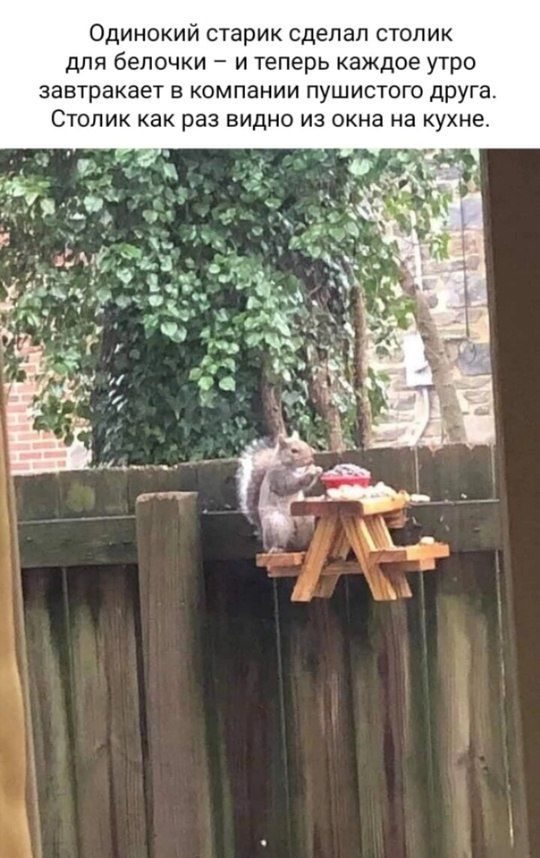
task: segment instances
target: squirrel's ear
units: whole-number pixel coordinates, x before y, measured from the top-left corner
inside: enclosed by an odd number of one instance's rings
[[[296,430],[292,433],[291,438],[291,439],[295,441],[299,441],[300,439],[298,432]]]
[[[282,433],[280,433],[277,438],[278,447],[282,449],[286,447],[287,445],[287,440],[286,436]]]

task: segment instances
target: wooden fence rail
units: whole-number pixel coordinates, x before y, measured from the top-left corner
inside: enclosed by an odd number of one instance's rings
[[[55,858],[355,858],[511,858],[514,764],[508,749],[505,671],[505,606],[501,598],[500,528],[492,449],[452,447],[438,451],[378,450],[352,456],[390,484],[429,494],[433,501],[414,512],[426,530],[451,543],[453,554],[437,571],[411,577],[414,598],[395,604],[374,603],[361,576],[340,581],[333,599],[292,605],[289,580],[271,581],[252,562],[258,544],[234,507],[234,463],[205,463],[170,469],[104,470],[21,478],[17,481],[26,619],[44,856]]]

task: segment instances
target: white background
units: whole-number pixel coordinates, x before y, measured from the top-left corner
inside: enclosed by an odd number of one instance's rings
[[[49,1],[5,4],[0,25],[0,146],[5,147],[273,147],[366,146],[425,147],[540,147],[540,111],[538,107],[538,25],[531,1],[496,5],[453,0],[447,4],[430,2],[312,3],[273,2],[268,5],[238,2],[142,3],[97,2],[81,4]],[[60,107],[67,112],[177,112],[182,111],[273,113],[289,110],[282,102],[215,103],[200,100],[196,105],[161,99],[158,103],[101,101],[92,105],[39,99],[39,84],[124,83],[184,84],[197,83],[249,83],[245,73],[240,77],[218,65],[205,72],[150,71],[64,73],[70,55],[114,55],[124,49],[128,54],[157,55],[195,54],[211,57],[293,53],[297,55],[453,55],[477,57],[477,68],[474,72],[442,73],[420,81],[424,84],[489,84],[497,95],[495,100],[445,105],[438,101],[425,105],[428,113],[484,112],[489,121],[489,128],[448,127],[437,133],[433,128],[368,127],[354,128],[299,128],[259,130],[227,128],[193,130],[183,133],[177,128],[54,128],[49,120],[53,109]],[[239,46],[232,43],[128,43],[106,46],[90,41],[89,30],[93,22],[108,27],[185,27],[196,22],[202,33],[209,26],[368,27],[370,43],[324,43],[318,46],[285,44]],[[381,74],[318,72],[307,77],[298,72],[265,73],[253,83],[370,83],[389,84],[419,82],[417,74]],[[373,37],[378,27],[453,27],[453,43],[377,42]],[[364,101],[352,103],[341,100],[323,109],[332,112],[423,112],[418,103]],[[320,113],[320,106],[314,101],[293,105],[295,112]]]

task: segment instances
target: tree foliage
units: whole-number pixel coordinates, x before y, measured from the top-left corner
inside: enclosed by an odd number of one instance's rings
[[[36,406],[36,424],[69,441],[77,434],[93,444],[96,461],[111,463],[173,463],[187,458],[235,455],[240,446],[264,430],[263,382],[277,390],[286,420],[314,443],[324,443],[326,429],[310,394],[315,357],[323,355],[335,382],[332,392],[348,441],[354,436],[353,274],[364,293],[369,333],[379,351],[391,348],[396,329],[408,325],[409,303],[400,290],[400,237],[413,230],[443,256],[446,237],[440,228],[450,199],[437,180],[441,164],[458,164],[466,181],[475,163],[470,153],[408,150],[157,150],[58,150],[0,152],[0,230],[7,238],[0,249],[0,282],[10,306],[7,320],[9,369],[14,377],[24,371],[17,358],[17,347],[28,338],[44,349],[44,364]],[[371,372],[366,382],[375,413],[384,402],[384,381]]]

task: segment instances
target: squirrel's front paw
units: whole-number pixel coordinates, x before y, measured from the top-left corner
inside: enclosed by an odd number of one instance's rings
[[[312,465],[310,469],[310,472],[313,477],[317,477],[321,476],[323,472],[323,468],[319,466]]]

